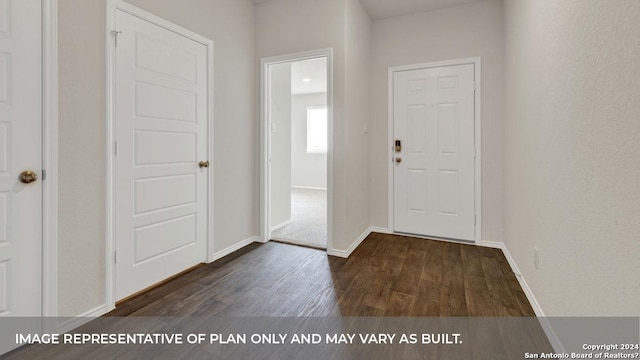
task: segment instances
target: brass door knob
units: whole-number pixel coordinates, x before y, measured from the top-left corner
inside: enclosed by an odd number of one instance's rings
[[[199,167],[202,168],[208,168],[209,166],[209,161],[200,161],[199,163]]]
[[[403,160],[399,157],[398,157],[395,159],[396,163],[401,163],[402,161]]]
[[[29,184],[36,181],[38,178],[37,174],[32,171],[27,170],[22,172],[19,177],[20,181],[25,184]]]

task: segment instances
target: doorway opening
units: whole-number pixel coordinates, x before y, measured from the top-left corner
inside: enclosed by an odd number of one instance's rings
[[[263,76],[262,93],[263,163],[262,184],[263,200],[262,207],[262,241],[272,240],[321,249],[330,249],[331,157],[331,127],[330,50],[316,52],[264,59],[262,68]]]

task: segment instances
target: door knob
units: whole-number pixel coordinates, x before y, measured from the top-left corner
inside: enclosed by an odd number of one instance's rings
[[[402,161],[403,160],[399,157],[398,157],[395,159],[396,163],[401,163]]]
[[[209,161],[200,161],[199,163],[199,167],[202,168],[208,168],[209,166]]]
[[[29,184],[36,181],[38,178],[37,174],[32,171],[28,170],[22,172],[19,177],[20,181],[25,184]]]

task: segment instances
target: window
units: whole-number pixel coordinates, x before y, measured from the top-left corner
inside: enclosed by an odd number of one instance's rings
[[[328,137],[327,116],[327,107],[307,107],[307,153],[327,153],[327,141]]]

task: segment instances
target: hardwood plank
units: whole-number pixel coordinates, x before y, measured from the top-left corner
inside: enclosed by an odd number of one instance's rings
[[[444,268],[442,282],[440,297],[440,316],[467,316],[468,314],[466,303],[463,278],[462,265],[461,261],[459,260],[443,260],[443,266]]]
[[[467,246],[460,247],[462,261],[465,298],[468,316],[494,316],[498,315],[491,302],[491,297],[485,276],[485,273],[482,267],[482,262],[475,247]]]
[[[348,316],[418,316],[504,316],[523,317],[536,316],[502,252],[498,250],[454,243],[383,234],[371,234],[349,259],[329,257],[324,251],[277,243],[253,244],[211,264],[203,265],[119,304],[108,316],[190,316],[203,319],[214,316],[327,316],[331,317]],[[60,347],[53,350],[44,346],[29,346],[11,353],[8,358],[42,359],[88,357],[94,350],[80,354],[80,347]],[[544,333],[536,327],[522,329],[523,334],[504,333],[491,324],[486,324],[486,343],[497,343],[499,337],[517,342],[519,336],[544,343]],[[434,351],[441,355],[461,358],[457,347],[436,347]],[[110,355],[127,357],[125,350]],[[492,354],[493,358],[502,359],[501,353]]]
[[[372,260],[377,259],[381,261],[369,261],[377,271],[369,285],[363,290],[365,294],[362,301],[362,305],[369,306],[385,311],[391,295],[402,276],[401,272],[403,265],[406,261],[409,245],[407,241],[401,238],[398,238],[391,241],[385,241],[383,246],[378,247],[372,255]]]
[[[426,255],[425,251],[413,250],[409,250],[406,255],[406,259],[403,263],[395,289],[396,291],[412,295],[417,296],[419,292],[419,287],[418,287],[422,272],[425,265],[425,260]]]
[[[416,300],[414,295],[405,294],[403,293],[394,291],[391,295],[387,309],[384,315],[386,316],[403,317],[409,316],[412,314],[414,305]]]
[[[348,259],[328,257],[324,251],[278,243],[254,244],[213,263],[204,265],[120,304],[107,316],[163,316],[167,315],[234,316],[535,316],[533,311],[501,251],[469,245],[393,235],[372,233]]]
[[[337,301],[341,316],[357,316],[360,306],[369,306],[362,304],[363,297],[370,288],[376,277],[370,275],[377,272],[376,267],[369,264],[363,264],[360,270],[347,287]]]

